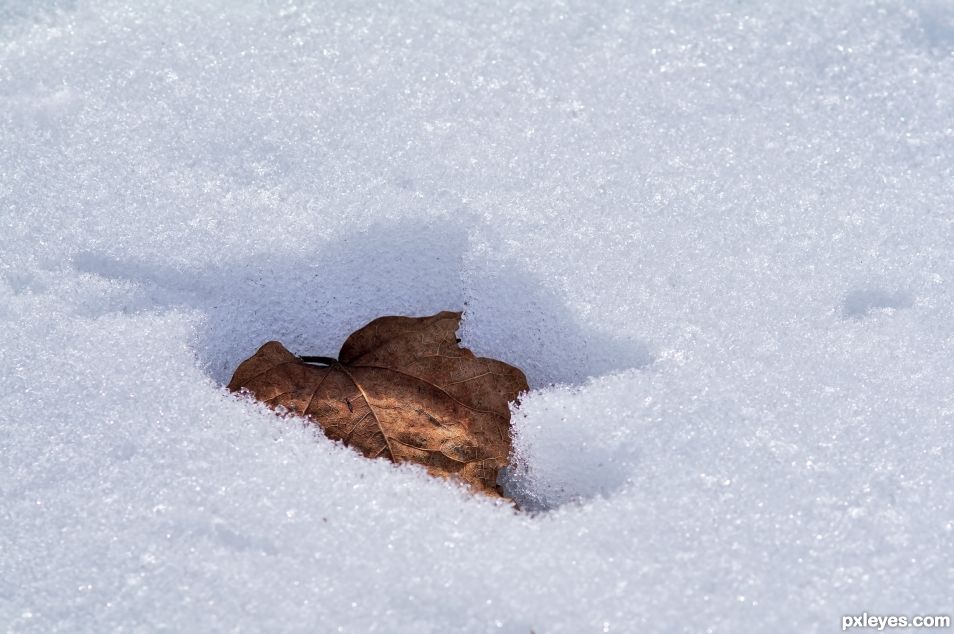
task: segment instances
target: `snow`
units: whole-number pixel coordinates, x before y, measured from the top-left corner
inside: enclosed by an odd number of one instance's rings
[[[954,9],[939,0],[581,2],[387,3],[227,1],[127,3],[77,1],[0,5],[0,397],[0,628],[12,632],[145,631],[538,632],[838,631],[844,614],[951,614],[954,609],[954,45]],[[300,354],[335,354],[346,334],[383,313],[418,315],[464,308],[463,344],[526,369],[533,390],[515,409],[515,455],[505,484],[527,510],[517,513],[408,468],[373,462],[223,390],[233,368],[273,337]]]

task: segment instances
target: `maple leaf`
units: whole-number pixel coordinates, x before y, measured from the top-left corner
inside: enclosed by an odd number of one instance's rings
[[[272,408],[283,407],[318,424],[327,436],[353,447],[369,458],[386,458],[396,463],[411,462],[423,465],[432,475],[454,477],[478,491],[492,495],[502,495],[496,483],[500,468],[507,465],[511,448],[509,403],[529,388],[523,371],[497,360],[475,356],[470,350],[460,347],[456,334],[462,313],[445,311],[429,317],[418,318],[391,316],[378,318],[352,334],[344,343],[337,359],[294,355],[277,341],[268,342],[238,367],[227,388],[233,392],[245,390]]]

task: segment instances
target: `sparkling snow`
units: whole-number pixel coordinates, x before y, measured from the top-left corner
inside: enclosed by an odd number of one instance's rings
[[[954,614],[954,6],[942,0],[567,2],[396,3],[231,1],[77,2],[0,3],[0,509],[0,629],[11,632],[216,631],[448,633],[839,631],[843,614]],[[465,309],[464,344],[524,368],[534,389],[514,411],[516,453],[505,483],[528,511],[515,513],[409,468],[371,461],[223,390],[233,368],[262,342],[276,337],[301,354],[335,354],[345,335],[380,314],[424,314]]]

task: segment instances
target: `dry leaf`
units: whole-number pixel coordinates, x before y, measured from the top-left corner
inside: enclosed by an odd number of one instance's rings
[[[500,496],[496,481],[500,468],[507,465],[511,446],[509,403],[529,387],[521,370],[494,359],[476,357],[470,350],[460,347],[456,334],[462,314],[444,311],[435,316],[416,318],[390,316],[377,319],[352,334],[342,346],[338,360],[315,357],[297,357],[276,341],[268,342],[239,366],[227,388],[233,391],[246,390],[271,407],[281,406],[315,421],[330,438],[340,440],[372,458],[384,457],[396,463],[414,462],[425,466],[432,475],[455,477],[479,491]],[[328,365],[315,366],[302,360],[320,360]]]

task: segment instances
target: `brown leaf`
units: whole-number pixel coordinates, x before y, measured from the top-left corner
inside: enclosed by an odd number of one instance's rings
[[[308,364],[274,341],[265,344],[238,368],[227,388],[233,391],[246,390],[271,407],[280,406],[313,420],[332,439],[340,440],[372,458],[384,457],[396,463],[414,462],[425,466],[432,475],[455,477],[479,491],[500,496],[496,481],[500,469],[507,464],[511,447],[509,403],[529,387],[521,370],[494,359],[476,357],[470,350],[459,347],[456,334],[462,314],[445,311],[433,316],[417,318],[391,316],[378,318],[349,336],[342,347],[337,361],[324,358],[325,367]]]

